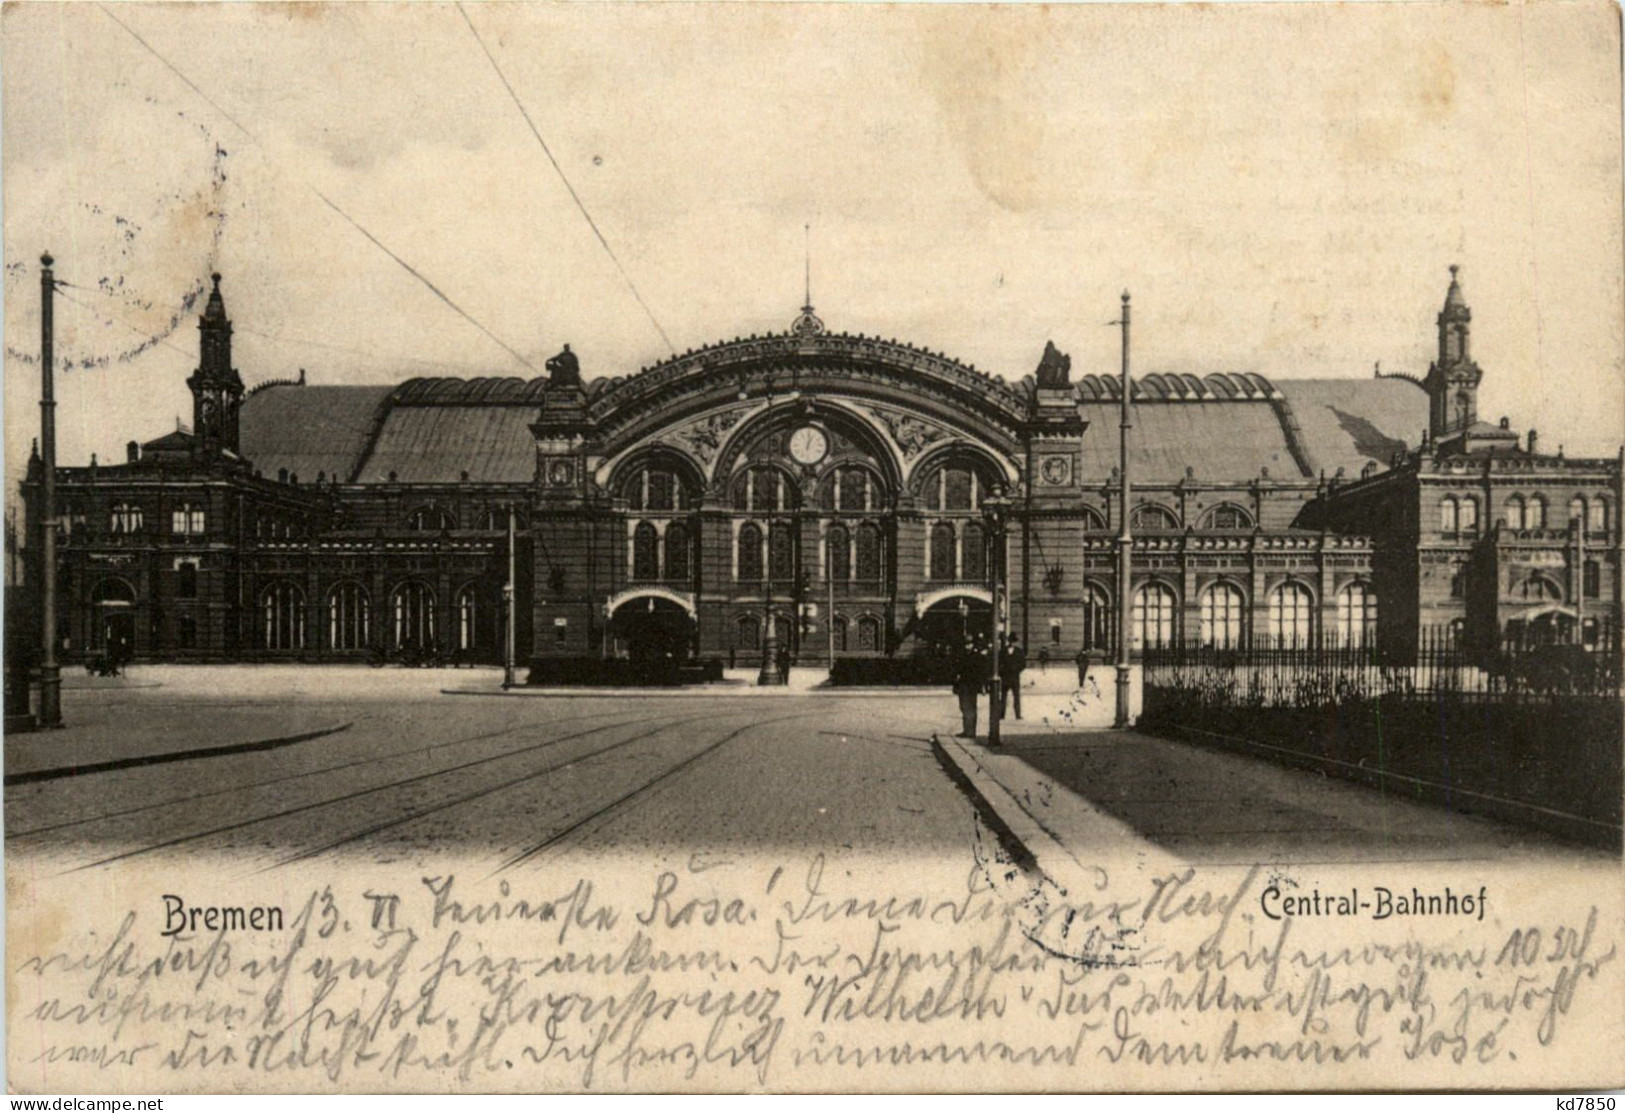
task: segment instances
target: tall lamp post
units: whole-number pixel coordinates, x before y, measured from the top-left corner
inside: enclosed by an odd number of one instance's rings
[[[46,253],[41,256],[41,368],[42,378],[41,415],[42,419],[41,450],[43,470],[41,497],[41,593],[42,597],[41,616],[42,653],[40,671],[39,726],[46,728],[63,727],[60,700],[60,673],[57,642],[56,474],[53,330],[54,279],[52,255]]]
[[[515,509],[511,504],[508,509],[507,538],[508,551],[507,578],[503,588],[506,617],[504,635],[504,670],[503,689],[509,689],[515,685],[516,625],[515,605],[516,595],[516,514]]]
[[[1001,607],[1005,592],[1004,557],[1004,535],[1010,501],[1001,488],[995,488],[993,493],[984,498],[982,510],[988,529],[989,561],[992,583],[991,645],[990,650],[990,696],[988,746],[997,748],[1001,743],[1001,712],[1003,697],[1000,673],[1001,636],[1003,628]]]
[[[764,632],[762,641],[763,651],[757,681],[757,686],[778,686],[784,683],[785,679],[778,666],[778,644],[775,618],[772,608],[773,543],[775,522],[769,515],[764,539],[765,557],[763,564],[764,608]]]
[[[1133,600],[1132,577],[1131,488],[1129,445],[1132,411],[1129,347],[1130,333],[1130,293],[1125,290],[1121,296],[1122,305],[1119,323],[1121,328],[1121,388],[1120,467],[1121,491],[1117,578],[1119,599],[1118,648],[1116,671],[1116,698],[1114,724],[1117,729],[1126,729],[1130,723],[1132,614]]]

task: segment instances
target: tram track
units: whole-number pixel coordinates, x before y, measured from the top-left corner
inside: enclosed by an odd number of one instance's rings
[[[538,843],[505,860],[493,873],[500,873],[533,859],[589,824],[606,818],[612,812],[651,791],[669,785],[671,778],[718,750],[724,745],[749,730],[809,716],[814,712],[802,713],[748,723],[732,731],[671,767],[644,784],[597,809]]]
[[[537,724],[532,722],[439,742],[405,751],[395,751],[315,769],[213,790],[45,825],[6,832],[6,841],[25,840],[34,836],[97,823],[227,795],[280,785],[328,773],[333,773],[388,761],[406,759],[515,734],[535,728]],[[549,721],[554,725],[584,721],[618,715],[621,711],[591,713]]]
[[[667,722],[651,730],[558,763],[494,785],[487,786],[371,826],[320,846],[310,848],[284,858],[258,872],[280,868],[313,858],[392,829],[519,786],[648,739],[662,733],[713,717],[708,715],[696,715],[685,719]],[[663,773],[658,781],[685,766],[756,724],[748,724]]]
[[[623,720],[548,739],[534,745],[423,773],[266,814],[181,835],[98,859],[69,869],[63,873],[74,873],[101,867],[199,840],[351,802],[372,795],[397,789],[461,771],[529,754],[605,731],[645,724],[661,716],[645,716],[629,720]],[[654,730],[598,752],[606,752],[676,725],[669,722]],[[681,722],[692,722],[703,716]]]

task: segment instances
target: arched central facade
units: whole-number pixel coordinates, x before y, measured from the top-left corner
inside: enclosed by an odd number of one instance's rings
[[[1119,379],[1071,372],[1070,359],[1050,345],[1030,377],[1001,378],[907,343],[828,331],[808,310],[786,332],[716,343],[621,377],[587,376],[566,349],[541,380],[424,378],[369,387],[273,381],[245,391],[230,358],[230,324],[218,286],[204,315],[193,427],[129,446],[126,463],[60,469],[57,516],[63,569],[59,638],[67,656],[111,650],[146,659],[356,659],[426,648],[472,661],[501,659],[510,609],[519,659],[693,656],[755,664],[770,643],[809,665],[834,657],[925,654],[991,622],[996,570],[1007,569],[1000,619],[1039,661],[1174,646],[1412,650],[1430,628],[1485,646],[1507,637],[1596,642],[1618,623],[1625,477],[1619,462],[1546,456],[1509,429],[1462,417],[1455,399],[1476,389],[1480,369],[1448,345],[1426,379],[1272,380],[1255,373],[1148,373],[1133,381],[1132,504],[1124,506],[1118,466]],[[1440,321],[1445,339],[1465,335],[1465,308],[1454,282]],[[1133,534],[1132,582],[1117,583],[1118,537],[1126,517]],[[24,495],[39,498],[39,461],[32,461]],[[1002,496],[1002,534],[988,514],[992,496]]]

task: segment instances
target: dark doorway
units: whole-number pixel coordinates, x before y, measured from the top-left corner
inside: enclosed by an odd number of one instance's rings
[[[611,632],[618,653],[637,663],[648,664],[665,663],[682,664],[692,656],[695,627],[694,621],[683,607],[669,600],[651,596],[630,600],[616,610],[610,621]]]
[[[988,602],[966,596],[945,599],[929,608],[920,620],[921,636],[929,652],[935,655],[945,655],[963,644],[967,637],[991,638],[992,607]]]

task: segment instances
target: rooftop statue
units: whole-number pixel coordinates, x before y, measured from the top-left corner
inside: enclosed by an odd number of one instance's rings
[[[1041,389],[1064,389],[1070,386],[1070,356],[1059,351],[1051,340],[1046,342],[1046,347],[1036,372],[1037,386]]]
[[[549,385],[555,387],[577,387],[582,384],[578,359],[567,342],[560,353],[547,360],[545,365],[549,375]]]

